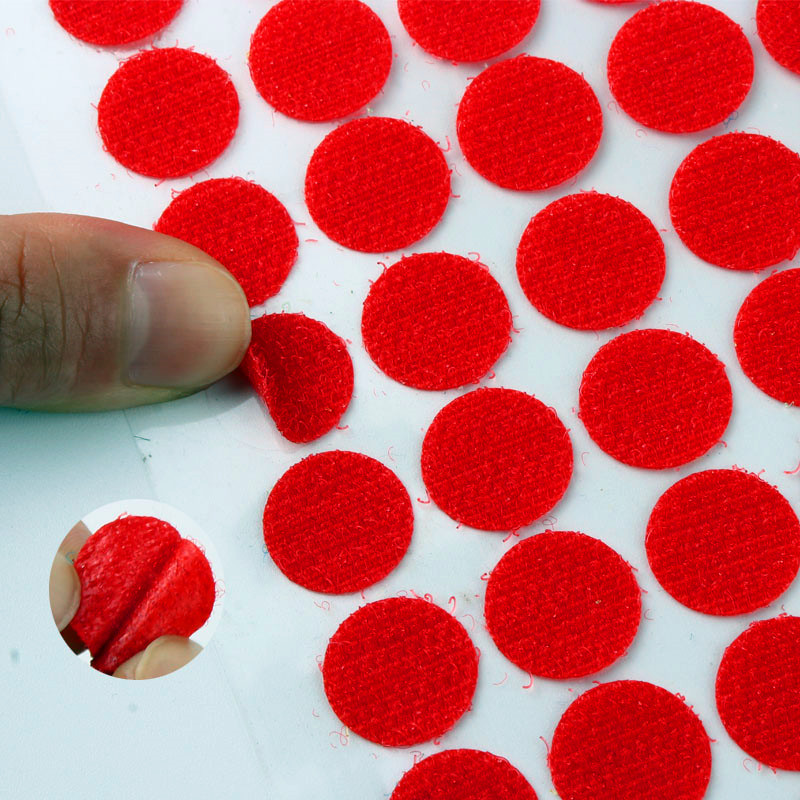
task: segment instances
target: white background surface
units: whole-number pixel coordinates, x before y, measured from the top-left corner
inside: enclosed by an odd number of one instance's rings
[[[567,683],[537,679],[527,691],[528,677],[498,654],[482,624],[482,578],[515,540],[458,527],[432,504],[415,503],[416,529],[408,556],[389,578],[366,592],[369,601],[413,590],[447,607],[451,599],[482,654],[475,706],[439,744],[392,752],[345,733],[326,703],[317,662],[337,625],[363,602],[359,596],[325,598],[288,583],[262,550],[261,516],[268,491],[286,469],[306,454],[336,448],[362,451],[393,468],[415,498],[427,498],[418,470],[422,434],[437,411],[460,392],[426,394],[395,384],[371,365],[360,342],[360,308],[371,281],[399,257],[356,254],[335,246],[312,224],[301,197],[305,166],[315,146],[333,126],[298,123],[271,111],[252,88],[245,60],[249,38],[270,3],[263,0],[187,0],[183,11],[157,44],[191,46],[214,57],[232,76],[243,101],[240,129],[230,149],[198,179],[239,175],[257,180],[281,200],[299,224],[300,258],[282,291],[265,308],[305,312],[352,341],[357,391],[340,429],[308,447],[285,443],[245,383],[234,376],[200,395],[163,406],[102,415],[50,416],[0,410],[0,490],[4,524],[0,544],[4,574],[0,587],[4,650],[0,648],[2,797],[264,797],[277,800],[387,797],[416,757],[450,747],[481,747],[507,757],[524,772],[542,799],[556,796],[547,770],[545,746],[566,706],[595,680],[645,679],[684,694],[714,741],[710,800],[800,799],[800,775],[761,769],[726,736],[713,703],[714,677],[723,650],[751,621],[800,610],[800,580],[776,603],[759,613],[732,619],[707,618],[678,605],[653,581],[642,546],[647,517],[659,495],[680,477],[703,468],[739,466],[764,474],[800,510],[800,476],[788,475],[800,462],[799,413],[761,394],[740,372],[730,337],[741,300],[763,276],[733,273],[701,263],[679,242],[670,225],[666,198],[673,171],[694,145],[728,129],[758,130],[800,151],[800,79],[769,59],[755,33],[755,0],[715,1],[745,29],[756,56],[755,86],[733,122],[700,134],[677,137],[644,130],[615,108],[605,79],[605,58],[614,34],[635,9],[574,0],[543,0],[539,22],[518,51],[559,59],[586,76],[604,108],[605,134],[596,158],[576,179],[552,191],[517,195],[484,182],[462,159],[454,133],[456,105],[479,65],[455,66],[428,58],[404,33],[392,0],[370,0],[392,34],[396,57],[386,89],[368,113],[406,118],[421,126],[447,150],[455,195],[440,226],[412,251],[478,252],[507,293],[519,333],[488,384],[523,389],[555,408],[572,433],[576,465],[572,486],[550,517],[521,532],[524,537],[548,527],[581,530],[612,545],[637,569],[647,612],[630,653],[601,675]],[[612,333],[583,333],[561,328],[538,314],[521,294],[514,271],[515,248],[530,217],[555,198],[579,189],[597,189],[631,200],[662,230],[669,264],[661,298],[633,328],[666,327],[691,333],[725,361],[734,391],[734,414],[723,445],[681,470],[652,473],[619,465],[592,444],[575,413],[581,370]],[[203,655],[172,677],[141,683],[115,681],[85,668],[62,644],[50,617],[46,584],[55,547],[75,520],[104,503],[136,496],[168,502],[193,517],[215,540],[226,576],[226,604],[216,635]],[[161,183],[126,172],[101,149],[93,105],[125,51],[101,51],[71,39],[54,21],[44,0],[0,0],[0,179],[0,212],[48,210],[100,215],[150,227],[185,180]]]

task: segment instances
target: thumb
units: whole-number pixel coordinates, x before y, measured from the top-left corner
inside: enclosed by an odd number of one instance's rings
[[[249,306],[239,285],[220,264],[189,244],[148,230],[96,218],[54,214],[0,216],[0,405],[47,410],[90,410],[118,408],[162,401],[191,393],[219,379],[238,365],[250,340]]]

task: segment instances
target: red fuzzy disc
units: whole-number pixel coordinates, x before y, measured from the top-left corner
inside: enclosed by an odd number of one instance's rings
[[[752,624],[725,651],[717,676],[716,687],[716,702],[720,717],[729,735],[746,752],[765,765],[778,769],[800,771],[800,642],[800,617],[782,616]]]
[[[486,590],[485,615],[488,629],[496,645],[507,658],[522,669],[534,675],[557,679],[582,677],[605,669],[625,653],[635,637],[641,617],[641,593],[631,568],[616,552],[602,542],[581,533],[548,531],[521,541],[506,553],[491,573]]]
[[[552,779],[559,796],[572,800],[702,800],[710,779],[712,758],[709,739],[701,721],[683,700],[662,688],[646,682],[626,680],[603,684],[586,692],[571,704],[560,720],[553,737],[549,758]]]
[[[734,332],[734,340],[737,356],[744,372],[756,386],[770,396],[783,402],[800,406],[800,269],[791,269],[768,278],[756,287],[745,300],[737,317]]]
[[[553,508],[564,494],[571,479],[573,463],[572,446],[568,432],[554,411],[532,396],[519,391],[493,388],[474,391],[452,401],[435,417],[424,438],[421,461],[423,480],[434,503],[455,521],[484,530],[517,530],[530,524]]]
[[[450,197],[450,172],[440,148],[420,129],[398,119],[371,117],[346,123],[327,136],[313,154],[306,173],[305,194],[308,208],[315,222],[328,237],[350,249],[366,252],[386,252],[407,247],[426,236],[443,216]]]
[[[290,468],[281,478],[270,493],[263,517],[264,537],[270,555],[280,570],[292,581],[313,591],[340,594],[362,590],[388,575],[401,561],[409,546],[413,530],[413,510],[407,491],[393,472],[376,460],[356,453],[335,451],[312,455]]]
[[[542,314],[563,325],[576,329],[595,330],[621,326],[641,316],[657,296],[665,275],[665,251],[660,235],[650,220],[631,204],[610,195],[588,192],[568,196],[551,203],[532,219],[521,240],[517,258],[517,272],[523,290],[530,301]]]
[[[405,258],[389,269],[374,283],[365,302],[362,320],[362,332],[366,349],[379,368],[398,382],[420,389],[445,390],[476,382],[487,373],[509,345],[513,318],[502,289],[484,266],[462,257],[445,253],[425,253]]]
[[[479,62],[499,56],[519,44],[533,28],[539,13],[540,0],[398,0],[398,9],[401,20],[409,35],[426,51],[438,57],[457,62]]]
[[[622,109],[641,124],[665,132],[682,133],[698,131],[723,122],[741,105],[751,88],[754,72],[754,60],[750,45],[740,26],[720,11],[702,3],[668,0],[640,10],[621,27],[610,48],[607,66],[611,91]]]
[[[422,599],[392,598],[371,603],[361,608],[342,623],[329,642],[323,665],[324,688],[332,709],[343,723],[358,735],[384,746],[410,746],[444,735],[470,707],[477,681],[478,654],[463,626],[444,610]]]
[[[616,459],[632,466],[654,469],[665,469],[679,466],[700,457],[718,442],[727,427],[732,411],[732,392],[723,364],[705,347],[687,335],[665,330],[640,330],[620,335],[600,349],[585,370],[580,391],[580,416],[590,436],[601,449]]]
[[[800,75],[800,0],[759,0],[756,15],[758,34],[767,51],[779,64]]]
[[[298,241],[293,222],[283,205],[272,195],[257,184],[238,178],[206,180],[180,193],[165,210],[154,227],[156,231],[181,239],[199,248],[223,264],[240,283],[251,306],[259,305],[279,291],[297,257]]]
[[[299,314],[273,314],[253,321],[251,343],[241,366],[242,371],[265,402],[278,430],[288,440],[297,443],[308,443],[327,433],[337,424],[349,405],[354,385],[353,367],[345,342],[322,323]]]
[[[324,121],[340,118],[356,112],[376,96],[386,82],[392,63],[392,47],[388,32],[376,14],[360,0],[282,0],[267,13],[253,35],[249,56],[250,71],[257,90],[271,106],[288,116],[307,121]]]
[[[102,46],[126,45],[148,38],[168,25],[181,9],[184,0],[102,0],[50,0],[50,5],[57,22],[71,35],[86,42]]]
[[[505,759],[484,751],[461,749],[440,752],[418,762],[403,777],[392,794],[390,800],[537,800],[537,795],[522,773]]]
[[[686,246],[700,258],[715,265],[736,270],[758,270],[792,258],[800,248],[800,156],[775,140],[757,134],[731,133],[711,139],[695,148],[679,167],[672,182],[669,201],[671,218],[676,231]]]
[[[603,126],[600,104],[590,86],[578,73],[561,63],[531,56],[520,56],[494,64],[484,71],[469,85],[458,108],[457,133],[464,156],[474,169],[487,179],[505,188],[525,191],[546,189],[562,183],[575,175],[586,166],[595,154],[601,138]]]

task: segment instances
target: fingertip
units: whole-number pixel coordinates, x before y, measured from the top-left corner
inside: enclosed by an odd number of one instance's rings
[[[188,664],[192,660],[202,651],[202,647],[190,639],[177,636],[162,636],[151,643],[147,648],[119,666],[113,677],[138,680],[146,680],[164,676],[173,672]]]

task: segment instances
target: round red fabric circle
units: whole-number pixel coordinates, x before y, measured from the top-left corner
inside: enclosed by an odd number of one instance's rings
[[[758,270],[792,258],[800,248],[800,156],[775,140],[757,134],[731,133],[711,139],[695,148],[679,167],[672,182],[669,201],[671,218],[676,231],[686,246],[700,258],[715,265],[736,270]]]
[[[537,795],[520,771],[505,759],[484,751],[461,749],[440,752],[418,762],[406,773],[393,792],[389,800],[537,800]]]
[[[676,468],[701,456],[717,443],[727,427],[732,411],[732,392],[723,364],[704,346],[688,336],[671,331],[650,329],[622,334],[601,348],[586,368],[580,390],[580,416],[590,436],[601,449],[616,459],[632,466],[654,469]]]
[[[800,406],[800,269],[792,269],[771,276],[756,287],[745,300],[738,314],[734,330],[734,342],[738,359],[744,372],[757,387],[770,396],[785,403]]]
[[[444,390],[476,382],[487,373],[509,346],[513,318],[502,289],[484,266],[466,258],[446,253],[424,253],[405,258],[390,268],[374,283],[364,304],[362,331],[365,346],[370,356],[383,372],[403,384],[424,390]]]
[[[695,132],[723,122],[742,104],[753,82],[754,64],[752,49],[740,26],[720,11],[703,3],[668,0],[640,10],[621,27],[610,48],[607,67],[611,92],[624,111],[640,123],[654,129],[675,133]]]
[[[231,141],[238,125],[239,109],[238,96],[229,76],[209,57],[181,48],[144,50],[123,63],[109,80],[98,103],[98,125],[105,146],[109,153],[126,168],[146,176],[169,178],[184,176],[206,167],[222,153]]]
[[[264,539],[270,555],[277,566],[290,580],[313,591],[340,594],[359,591],[384,578],[400,563],[410,544],[414,525],[412,505],[406,489],[393,472],[374,459],[352,452],[335,451],[312,455],[290,468],[272,488],[263,516]]]
[[[367,604],[344,621],[330,640],[323,663],[324,688],[333,711],[345,725],[358,735],[384,746],[410,746],[441,736],[470,708],[477,681],[478,654],[463,626],[444,610],[422,599],[392,598]]]
[[[424,438],[421,461],[423,479],[431,499],[447,515],[459,522],[475,528],[494,531],[517,530],[530,524],[553,508],[564,494],[571,479],[573,464],[572,446],[568,432],[554,411],[532,396],[516,390],[493,388],[474,391],[452,401],[435,417]]]
[[[523,55],[494,64],[474,79],[467,89],[460,104],[457,119],[457,134],[464,156],[474,169],[485,178],[505,188],[524,191],[547,189],[562,183],[575,175],[589,163],[598,148],[603,128],[601,107],[592,89],[582,76],[563,64],[546,59]]]
[[[388,32],[378,16],[360,0],[282,0],[267,13],[253,35],[249,55],[250,73],[258,91],[271,106],[290,117],[307,121],[324,121],[340,118],[356,112],[376,96],[386,82],[392,63],[392,47]]]
[[[665,251],[660,235],[650,220],[631,204],[618,198],[593,192],[568,195],[551,203],[532,219],[520,242],[517,258],[517,273],[523,290],[530,301],[541,313],[560,324],[576,329],[596,330],[620,326],[642,316],[657,296],[665,275]]]
[[[140,41],[153,35],[168,25],[181,9],[184,0],[102,0],[50,0],[50,6],[57,21],[69,34],[89,43],[104,46],[124,45]]]
[[[773,768],[800,771],[800,635],[800,617],[782,616],[754,623],[727,648],[722,659],[716,681],[716,702],[720,717],[729,735],[746,752],[762,763]]]
[[[571,704],[560,720],[553,737],[549,758],[551,773],[559,797],[579,800],[702,800],[710,779],[712,758],[709,739],[701,721],[681,699],[661,687],[645,682],[626,680],[603,684],[586,692]]]
[[[548,531],[521,541],[506,553],[491,573],[487,584],[485,613],[488,630],[500,651],[517,666],[534,675],[556,679],[584,677],[608,667],[628,650],[637,632],[641,615],[641,593],[631,568],[615,551],[600,541],[581,533]]]
[[[647,558],[656,578],[665,590],[683,605],[706,614],[732,615],[752,612],[771,603],[787,589],[800,569],[800,522],[789,504],[779,491],[752,474],[736,470],[709,470],[688,476],[674,485],[661,496],[650,517],[646,539]]]
[[[308,208],[315,222],[325,234],[338,243],[353,250],[382,253],[410,246],[428,234],[443,216],[450,197],[450,172],[441,150],[423,131],[401,120],[376,117],[353,120],[341,126],[326,137],[313,154],[306,173],[305,194]]]
[[[759,0],[756,15],[758,35],[767,51],[779,64],[800,75],[800,0]]]
[[[533,28],[539,13],[540,0],[398,0],[398,9],[401,20],[408,33],[423,49],[437,57],[457,62],[479,62],[499,56],[519,44]]]

